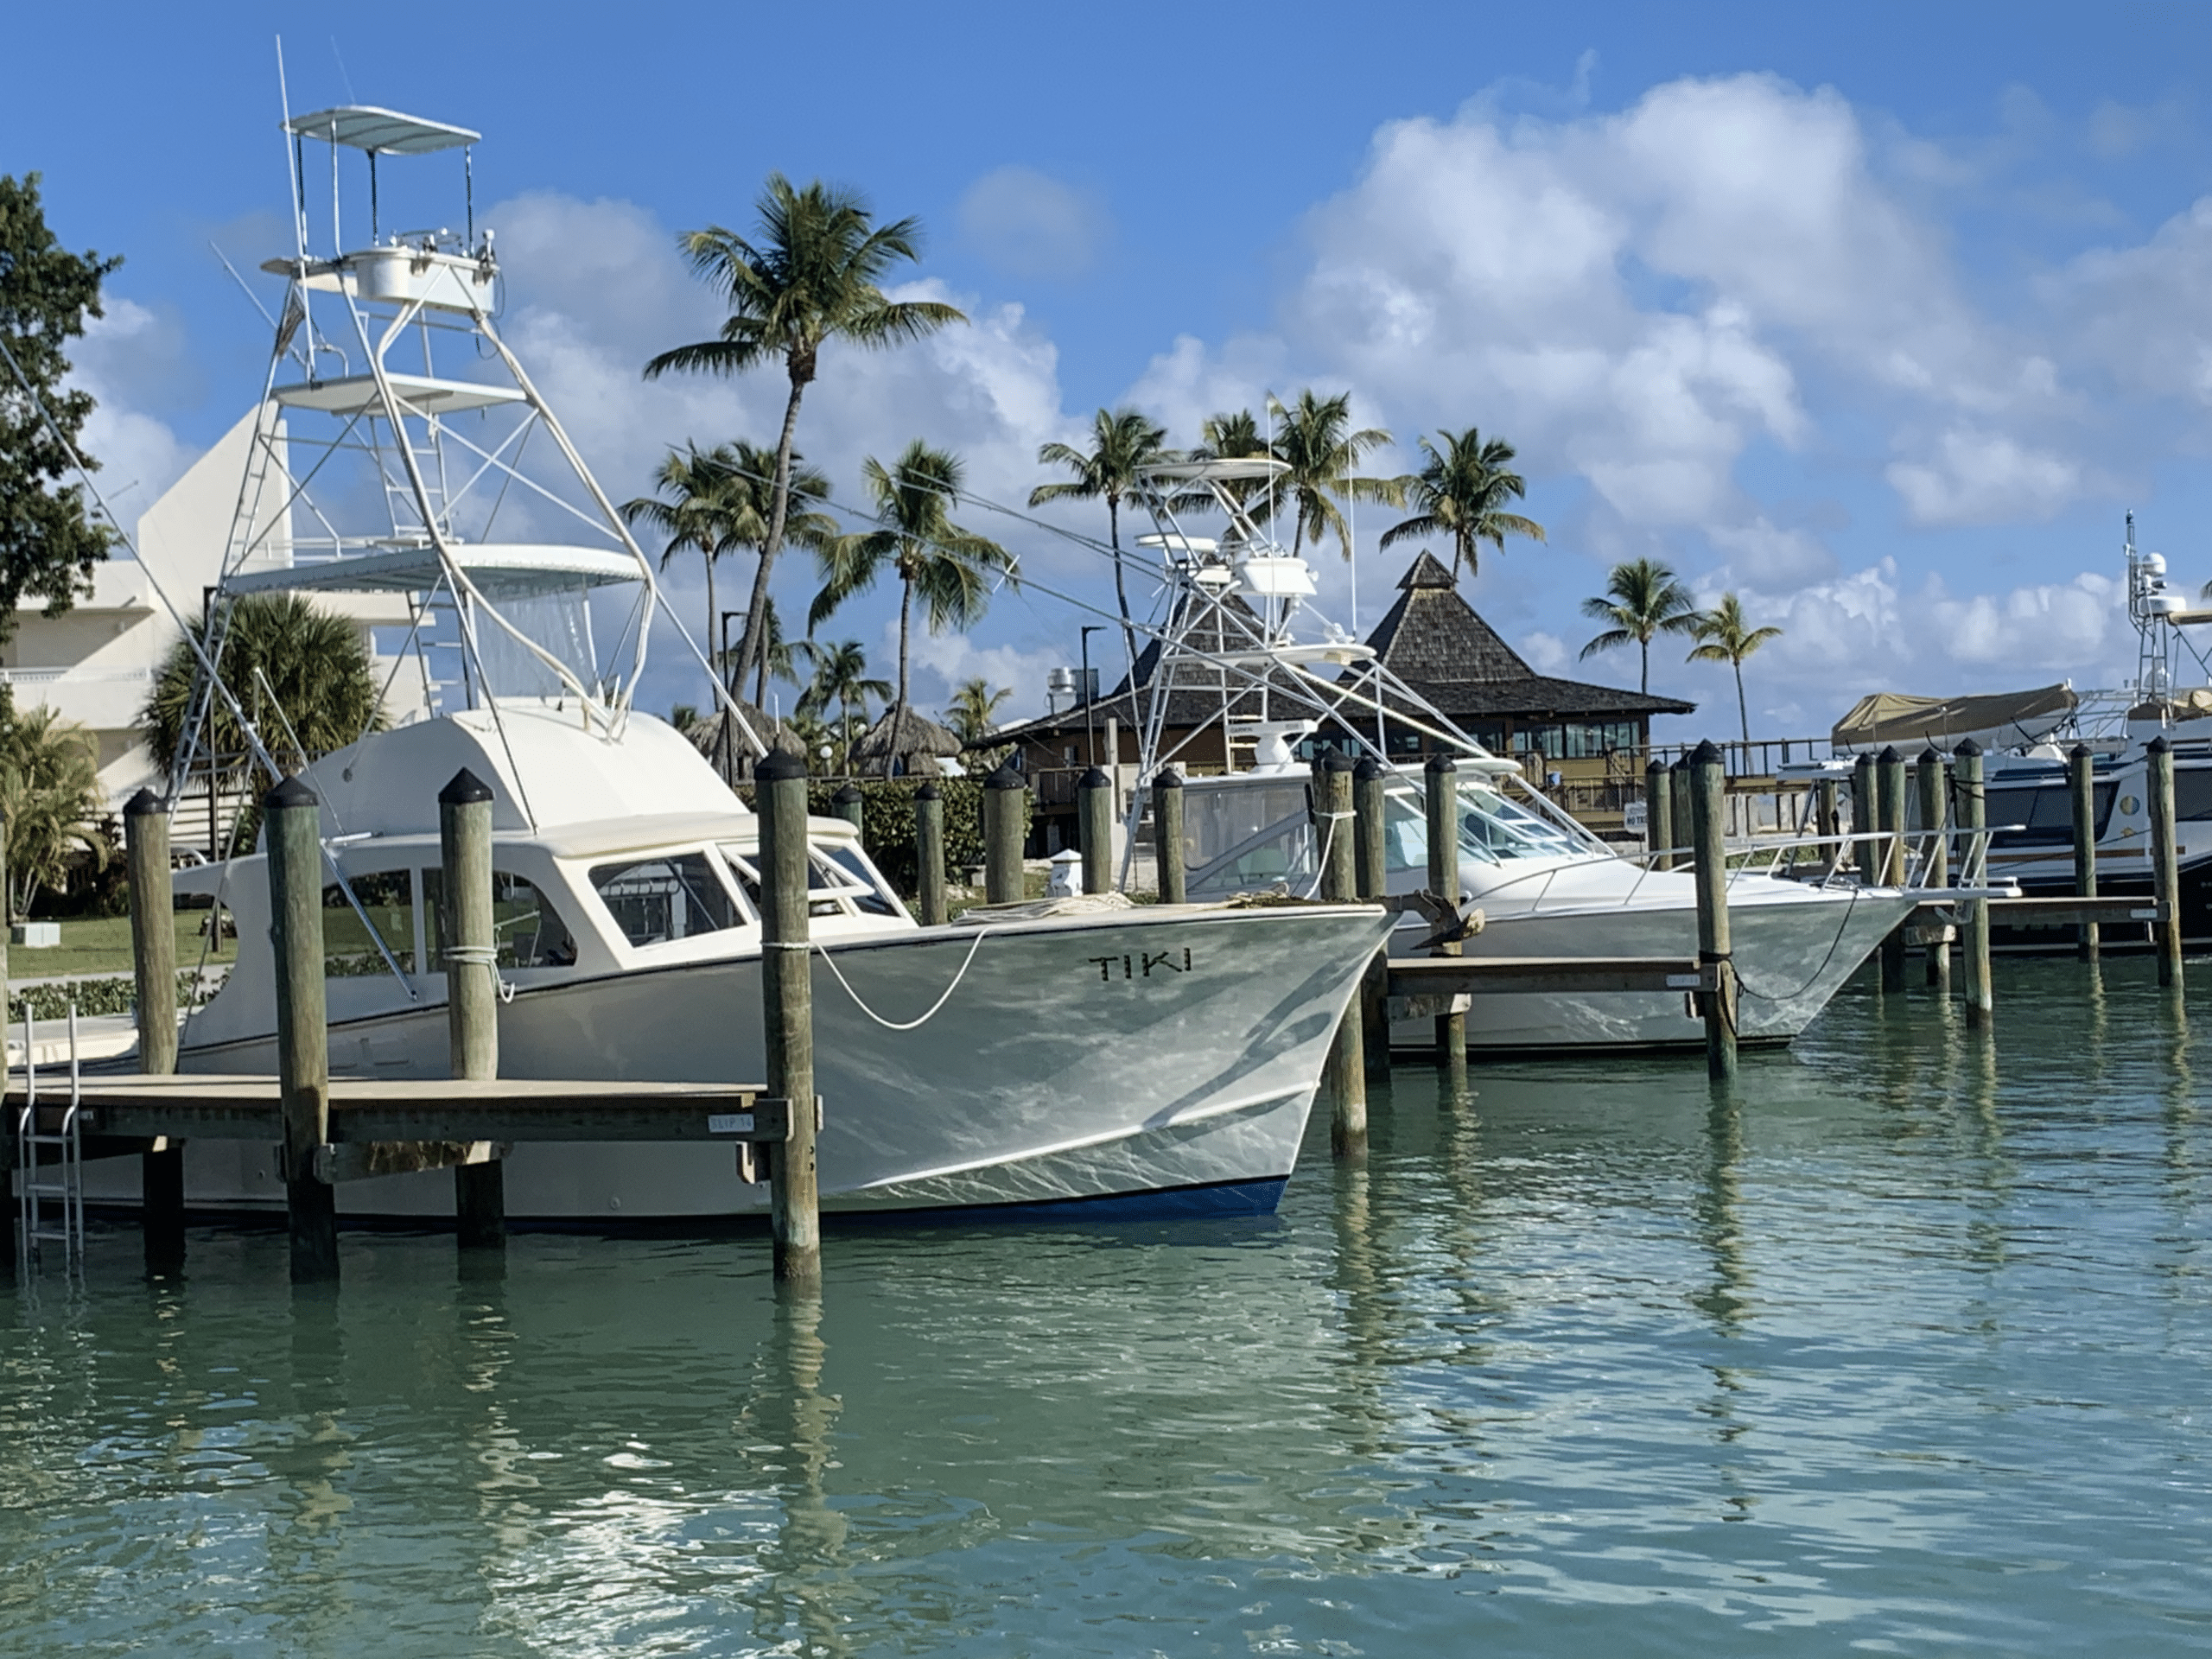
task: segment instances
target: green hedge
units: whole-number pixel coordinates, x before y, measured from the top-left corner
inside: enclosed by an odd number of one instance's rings
[[[114,976],[38,985],[10,995],[7,1014],[11,1025],[19,1025],[24,1015],[27,1001],[31,1016],[41,1022],[66,1020],[72,1001],[81,1018],[133,1013],[136,1006],[135,980],[130,976]],[[195,972],[181,969],[177,976],[179,1007],[190,1007],[194,993]]]
[[[899,893],[911,898],[918,889],[914,835],[914,793],[925,779],[856,779],[862,794],[862,842],[868,854]],[[942,798],[947,879],[956,884],[963,880],[966,870],[981,866],[985,857],[982,817],[983,787],[978,779],[946,778],[935,780]],[[817,817],[837,816],[832,802],[847,780],[809,779],[809,812]],[[749,805],[753,802],[753,786],[747,783],[738,791]],[[1025,808],[1031,798],[1024,791]]]

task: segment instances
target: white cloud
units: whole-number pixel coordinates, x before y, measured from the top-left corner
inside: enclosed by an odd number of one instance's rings
[[[1111,235],[1112,225],[1104,207],[1094,197],[1032,168],[1009,164],[985,175],[970,186],[958,202],[958,221],[963,238],[993,267],[1005,274],[1025,278],[1071,279],[1089,271]]]
[[[1913,522],[1931,525],[1959,525],[2049,518],[2075,499],[2083,480],[2083,467],[2065,455],[2029,448],[2005,434],[1956,426],[1940,435],[1922,461],[1892,462],[1884,474],[1903,499]]]
[[[145,404],[163,400],[192,378],[185,333],[177,317],[111,295],[104,301],[105,316],[89,321],[85,338],[72,348],[73,380],[93,396],[96,405],[82,432],[84,449],[100,466],[94,480],[122,523],[128,527],[191,465],[200,450],[181,440],[167,423],[145,410]]]

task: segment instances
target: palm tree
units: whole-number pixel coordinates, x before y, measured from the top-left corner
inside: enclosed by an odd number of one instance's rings
[[[729,458],[732,538],[753,548],[765,557],[774,509],[776,456],[741,438],[724,447]],[[795,450],[791,458],[789,502],[782,543],[819,554],[840,533],[837,519],[820,508],[830,498],[830,481],[821,471],[802,465],[802,458]],[[783,642],[777,609],[772,599],[766,600],[760,645],[753,661],[755,704],[764,706],[766,680],[772,675],[789,679],[791,674],[790,651]],[[734,691],[743,682],[730,664],[723,671]]]
[[[967,745],[979,746],[990,737],[995,724],[998,710],[1014,695],[1009,688],[993,689],[980,677],[957,685],[944,713],[943,723]],[[995,770],[1014,751],[1012,744],[974,748],[968,764],[974,773],[983,774]]]
[[[1738,696],[1742,737],[1747,747],[1750,743],[1747,706],[1743,679],[1743,663],[1767,642],[1782,636],[1783,629],[1775,626],[1749,629],[1737,594],[1726,592],[1716,607],[1697,615],[1689,632],[1700,643],[1689,652],[1688,661],[1728,662],[1733,668]]]
[[[957,687],[944,710],[944,724],[967,743],[976,743],[991,735],[998,710],[1013,695],[1010,688],[992,689],[982,677],[967,680]]]
[[[26,915],[41,888],[62,887],[73,862],[82,854],[104,868],[111,849],[99,826],[101,796],[98,776],[99,744],[94,735],[80,726],[59,720],[52,707],[41,707],[9,717],[0,736],[0,810],[6,811],[7,865],[2,922]]]
[[[1232,459],[1273,456],[1273,452],[1256,417],[1249,410],[1215,412],[1201,423],[1201,444],[1192,454],[1196,459]],[[1244,508],[1254,496],[1267,493],[1272,486],[1269,479],[1217,480],[1215,486]],[[1213,505],[1211,494],[1192,498],[1189,505],[1200,507]]]
[[[706,628],[702,637],[702,647],[712,661],[718,610],[715,581],[715,561],[732,543],[728,496],[731,454],[728,445],[703,454],[693,442],[680,452],[671,448],[653,474],[658,496],[637,497],[623,504],[620,511],[629,524],[645,523],[667,537],[659,565],[664,572],[681,552],[694,550],[702,555],[706,574]]]
[[[784,543],[790,506],[795,425],[804,390],[817,376],[821,347],[836,339],[866,348],[883,348],[919,339],[965,316],[952,306],[929,301],[893,302],[879,285],[894,265],[918,258],[921,227],[912,217],[880,226],[858,194],[817,181],[795,188],[781,173],[771,173],[756,203],[759,225],[754,240],[718,226],[684,233],[680,241],[696,272],[723,292],[730,312],[716,338],[679,346],[652,358],[643,372],[649,380],[675,370],[735,374],[780,359],[790,387],[775,456],[771,515],[754,579],[735,679],[742,685],[760,653],[772,568]]]
[[[848,598],[870,589],[887,569],[902,583],[895,708],[908,709],[911,623],[914,601],[918,594],[931,632],[973,625],[988,603],[991,575],[1013,570],[1014,559],[1000,544],[968,531],[950,520],[948,509],[961,492],[964,467],[957,456],[916,438],[888,470],[873,456],[864,461],[862,479],[878,512],[879,529],[839,537],[820,558],[824,583],[809,611],[810,632]]]
[[[1649,646],[1658,632],[1694,633],[1699,618],[1691,597],[1666,563],[1644,557],[1616,564],[1608,575],[1607,596],[1586,598],[1580,608],[1586,616],[1614,625],[1584,645],[1579,658],[1585,660],[1601,652],[1636,643],[1643,656],[1639,690],[1649,692]]]
[[[793,648],[808,661],[811,672],[810,683],[799,702],[798,713],[817,719],[834,704],[837,709],[841,771],[852,741],[854,709],[857,706],[862,725],[868,724],[868,704],[870,699],[888,699],[892,688],[884,680],[868,677],[865,652],[857,640],[823,644],[810,640],[798,643]]]
[[[215,665],[278,767],[288,774],[384,727],[380,693],[366,648],[354,625],[314,606],[296,593],[244,595],[231,605]],[[190,717],[199,658],[188,643],[179,639],[164,660],[138,720],[173,785],[186,723]],[[251,757],[251,744],[226,700],[217,698],[208,711],[209,729],[201,734],[200,765],[210,765],[221,782],[271,788],[276,781]],[[196,619],[187,625],[194,639],[205,643],[206,624]]]
[[[1384,429],[1349,429],[1350,393],[1321,399],[1307,388],[1292,406],[1270,399],[1270,410],[1282,421],[1271,452],[1288,467],[1277,483],[1294,504],[1296,515],[1291,552],[1298,554],[1307,539],[1318,545],[1330,531],[1336,535],[1345,559],[1351,557],[1351,531],[1335,500],[1338,496],[1403,505],[1404,480],[1354,476],[1354,471],[1365,452],[1391,442],[1391,435]]]
[[[1525,496],[1525,480],[1506,468],[1517,452],[1503,439],[1482,440],[1477,429],[1471,426],[1459,433],[1440,428],[1440,448],[1424,435],[1419,442],[1426,459],[1420,471],[1403,482],[1417,513],[1385,531],[1379,544],[1387,548],[1403,539],[1449,533],[1454,547],[1453,574],[1455,582],[1463,562],[1470,575],[1477,574],[1479,543],[1487,540],[1502,551],[1505,535],[1522,535],[1541,542],[1546,539],[1544,529],[1529,518],[1504,510],[1508,502]]]
[[[1108,507],[1116,595],[1127,656],[1134,671],[1136,650],[1118,534],[1118,511],[1122,499],[1140,481],[1148,466],[1167,457],[1166,430],[1132,408],[1109,411],[1102,408],[1096,414],[1088,452],[1063,442],[1046,442],[1038,452],[1039,465],[1065,467],[1075,475],[1071,480],[1037,486],[1027,499],[1032,508],[1063,499],[1103,499]]]

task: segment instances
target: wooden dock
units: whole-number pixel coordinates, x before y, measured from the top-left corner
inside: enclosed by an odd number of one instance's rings
[[[1431,997],[1472,995],[1694,991],[1711,988],[1701,977],[1694,957],[1440,957],[1393,958],[1389,961],[1389,994],[1393,996]]]

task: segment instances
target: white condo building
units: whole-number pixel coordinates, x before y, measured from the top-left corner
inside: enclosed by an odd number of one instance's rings
[[[162,786],[160,760],[150,753],[137,720],[160,666],[181,635],[161,595],[182,616],[198,615],[218,580],[247,490],[269,499],[251,531],[257,549],[242,566],[248,569],[288,566],[292,559],[291,526],[281,492],[257,487],[269,468],[254,464],[257,430],[280,461],[286,440],[283,422],[251,410],[140,517],[135,528],[136,559],[119,548],[93,574],[92,593],[60,616],[49,616],[43,600],[28,601],[17,616],[16,634],[0,650],[0,681],[10,688],[18,709],[49,707],[95,736],[105,810],[115,813],[143,785]],[[374,659],[388,719],[396,725],[421,716],[427,702],[418,671],[394,673],[395,659],[375,655],[372,628],[410,625],[409,602],[404,595],[315,595],[312,602],[357,622]],[[203,844],[208,833],[205,798],[180,801],[175,836],[181,846]]]

